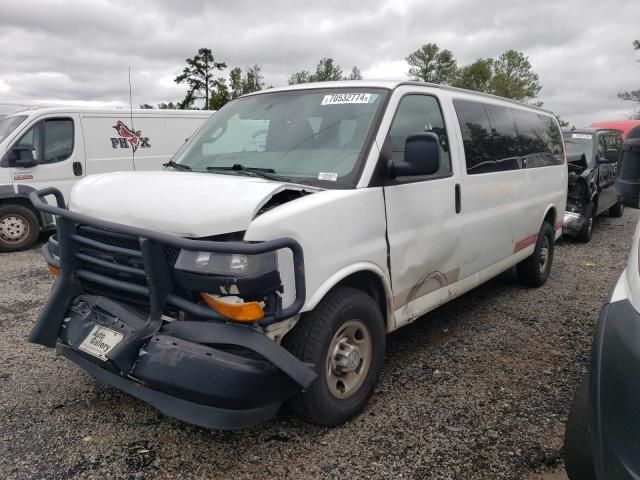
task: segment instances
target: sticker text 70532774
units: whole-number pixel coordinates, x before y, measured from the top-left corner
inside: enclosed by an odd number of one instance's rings
[[[369,103],[374,101],[377,95],[368,93],[343,93],[337,94],[325,95],[322,101],[321,105],[353,104],[364,104]]]

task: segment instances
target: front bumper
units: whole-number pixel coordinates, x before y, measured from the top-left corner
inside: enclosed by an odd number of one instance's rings
[[[592,434],[594,461],[598,479],[632,480],[640,477],[640,315],[626,298],[606,305],[602,309],[593,347],[590,383],[590,394],[592,413]]]
[[[582,228],[586,222],[586,218],[583,214],[565,211],[563,223],[562,233],[570,236],[575,237]]]
[[[165,322],[158,331],[132,349],[119,349],[120,345],[127,343],[146,322],[146,318],[134,310],[104,297],[81,295],[73,303],[67,314],[60,332],[56,349],[61,354],[100,380],[147,402],[167,415],[204,427],[224,429],[243,428],[265,421],[274,416],[282,402],[312,383],[316,375],[309,367],[301,363],[287,351],[260,333],[242,326],[201,322]],[[82,343],[97,325],[122,334],[124,339],[102,360],[86,353],[81,348]]]
[[[56,348],[63,355],[97,378],[153,405],[168,415],[205,427],[226,429],[246,427],[272,418],[281,404],[295,393],[310,386],[317,376],[312,367],[303,363],[256,328],[296,315],[304,303],[305,290],[302,251],[298,243],[290,239],[279,239],[268,242],[252,243],[191,240],[98,220],[66,210],[61,193],[54,189],[45,189],[31,194],[31,200],[38,209],[57,215],[57,239],[43,247],[43,253],[48,262],[61,271],[47,303],[28,337],[30,342]],[[176,249],[222,253],[257,254],[283,249],[291,250],[295,272],[295,301],[286,307],[275,301],[262,320],[251,326],[236,323],[198,302],[192,291],[215,291],[210,276],[178,275],[171,262]],[[90,355],[81,346],[95,327],[107,328],[120,337],[119,342],[101,358]],[[58,207],[45,204],[40,198],[49,194],[56,195]],[[260,278],[258,287],[273,284],[279,277]],[[237,283],[235,278],[214,281],[226,281]]]

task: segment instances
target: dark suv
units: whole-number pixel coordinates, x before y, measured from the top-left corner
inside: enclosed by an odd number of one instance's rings
[[[563,233],[583,242],[587,242],[591,239],[593,228],[594,218],[607,210],[611,216],[618,217],[622,215],[624,207],[615,189],[614,184],[618,169],[618,160],[622,143],[621,132],[617,130],[585,128],[571,131],[563,131],[569,170],[567,202],[563,225]]]

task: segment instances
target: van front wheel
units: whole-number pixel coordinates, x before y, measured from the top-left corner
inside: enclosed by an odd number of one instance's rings
[[[293,411],[300,416],[323,426],[335,426],[350,419],[362,411],[373,391],[383,365],[385,344],[384,320],[378,304],[368,295],[354,288],[340,287],[329,293],[314,310],[303,315],[292,331],[285,336],[283,345],[304,362],[314,365],[319,377],[306,391],[300,393],[290,401]]]
[[[553,260],[554,248],[554,233],[551,225],[545,222],[540,229],[533,254],[529,257],[517,264],[517,271],[519,279],[524,285],[532,287],[540,287],[545,283],[550,273]]]
[[[37,218],[32,210],[22,205],[8,204],[0,205],[0,252],[7,252],[23,250],[32,246],[37,239],[39,232],[39,223]]]

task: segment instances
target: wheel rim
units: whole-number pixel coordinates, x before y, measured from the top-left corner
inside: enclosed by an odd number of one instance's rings
[[[23,216],[16,214],[8,214],[1,218],[0,219],[0,239],[4,242],[10,244],[20,244],[30,233],[30,226],[28,220]]]
[[[540,272],[543,273],[546,271],[549,260],[550,250],[550,244],[549,239],[546,235],[543,239],[540,251]]]
[[[329,390],[334,397],[341,399],[347,399],[354,395],[362,385],[367,375],[371,363],[372,341],[370,332],[362,321],[354,319],[346,322],[339,328],[333,338],[328,351],[326,366],[326,379]]]
[[[588,230],[589,236],[591,236],[593,228],[593,222],[594,224],[593,216],[590,216],[588,220]]]

